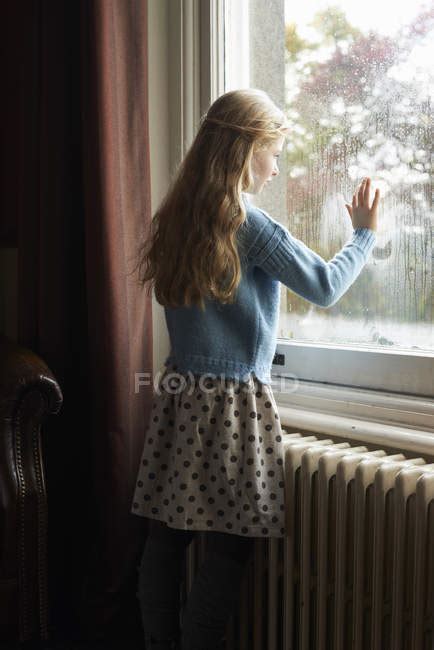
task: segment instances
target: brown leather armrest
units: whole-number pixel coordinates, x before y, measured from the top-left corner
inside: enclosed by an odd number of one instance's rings
[[[61,389],[51,371],[41,358],[31,351],[3,337],[0,340],[0,409],[3,417],[12,417],[17,405],[28,390],[35,389],[40,390],[46,400],[46,414],[54,414],[59,411],[63,400]]]
[[[41,440],[41,424],[46,416],[59,412],[63,400],[61,389],[49,368],[36,354],[0,336],[0,642],[12,640],[22,642],[37,638],[48,639],[47,547],[47,501]]]

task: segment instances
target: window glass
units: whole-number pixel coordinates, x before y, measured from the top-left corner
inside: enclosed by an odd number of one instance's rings
[[[319,308],[282,286],[279,337],[292,340],[403,350],[433,351],[433,190],[434,2],[398,0],[391,6],[370,0],[336,0],[331,3],[315,0],[291,1],[227,0],[225,8],[225,89],[247,86],[263,88],[286,112],[292,127],[280,160],[281,175],[252,200],[286,226],[292,234],[329,261],[351,237],[352,223],[345,207],[364,175],[372,177],[372,197],[376,187],[381,189],[377,242],[364,269],[345,295],[330,309]],[[243,51],[243,65],[237,64]],[[246,44],[240,53],[239,43]]]

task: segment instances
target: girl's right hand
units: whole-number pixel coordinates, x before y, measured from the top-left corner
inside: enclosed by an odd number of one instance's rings
[[[372,206],[369,208],[370,196],[370,178],[368,177],[361,182],[358,192],[353,195],[352,204],[345,204],[352,222],[354,229],[363,227],[377,230],[377,209],[380,197],[380,193],[379,189],[376,189]]]

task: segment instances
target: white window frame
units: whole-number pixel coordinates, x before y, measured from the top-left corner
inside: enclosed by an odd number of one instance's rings
[[[222,0],[169,0],[169,43],[170,51],[169,80],[171,149],[170,166],[172,175],[180,163],[192,142],[199,126],[200,117],[214,100],[224,92],[224,52],[223,48],[224,6]]]
[[[278,337],[276,352],[286,358],[283,365],[273,364],[273,375],[277,376],[294,375],[304,382],[359,388],[372,389],[407,395],[424,396],[428,398],[434,397],[434,353],[393,349],[383,350],[366,346],[365,349],[348,345],[319,344],[315,343],[291,341]],[[234,14],[239,13],[237,29],[229,30],[237,35],[237,42],[249,43],[249,22],[243,15],[245,1],[239,1],[234,7]],[[247,75],[241,76],[242,68],[238,66],[235,71],[237,82],[241,86],[248,86],[249,80]],[[271,215],[278,220],[280,215]]]
[[[370,422],[399,424],[415,431],[434,433],[434,354],[394,350],[362,349],[339,345],[301,343],[278,338],[276,352],[285,356],[285,365],[273,364],[273,392],[289,423],[288,412],[324,414]],[[188,149],[198,128],[200,117],[217,97],[224,92],[224,30],[225,0],[169,0],[169,68],[168,72],[170,128],[170,175],[172,175]],[[297,390],[279,390],[279,376],[297,377]],[[246,42],[247,35],[240,33],[241,42]]]

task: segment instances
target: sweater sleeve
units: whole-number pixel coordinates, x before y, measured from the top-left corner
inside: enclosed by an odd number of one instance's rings
[[[355,281],[366,263],[376,242],[376,232],[368,228],[354,228],[351,238],[339,252],[328,262],[295,237],[279,223],[271,219],[263,225],[250,248],[248,256],[250,262],[259,267],[300,296],[321,307],[330,307],[336,303]]]

